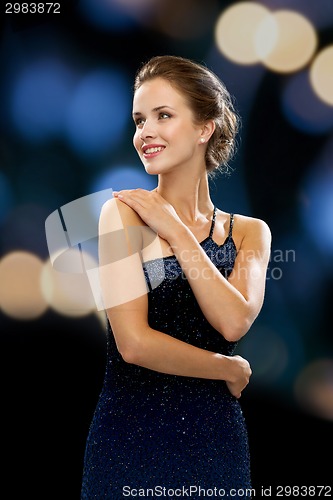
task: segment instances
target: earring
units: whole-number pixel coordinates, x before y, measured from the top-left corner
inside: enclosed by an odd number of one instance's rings
[[[205,141],[205,138],[201,138],[200,141],[202,143],[206,142]]]

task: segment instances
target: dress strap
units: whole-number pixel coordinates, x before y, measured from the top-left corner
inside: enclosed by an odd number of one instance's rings
[[[229,232],[228,237],[232,238],[232,232],[234,221],[234,214],[232,213],[230,213],[230,221]]]
[[[217,210],[215,206],[213,212],[213,213],[211,226],[209,236],[209,238],[212,238],[213,233],[215,225],[216,217]]]

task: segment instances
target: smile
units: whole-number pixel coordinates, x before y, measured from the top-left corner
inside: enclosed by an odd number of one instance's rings
[[[143,148],[143,153],[145,157],[150,156],[150,157],[155,155],[159,153],[165,149],[163,146],[157,146],[155,147],[147,147]]]
[[[145,149],[144,153],[147,154],[155,153],[163,150],[165,148],[161,147],[154,147],[146,149]]]

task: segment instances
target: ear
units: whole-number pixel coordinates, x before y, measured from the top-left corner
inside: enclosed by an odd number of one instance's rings
[[[203,144],[208,142],[210,138],[214,132],[216,127],[214,120],[209,120],[202,125],[200,131],[199,142]]]

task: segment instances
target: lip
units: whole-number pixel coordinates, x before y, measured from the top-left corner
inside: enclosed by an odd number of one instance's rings
[[[160,154],[164,151],[165,147],[164,145],[158,144],[147,144],[143,146],[142,145],[143,156],[146,158],[152,158],[159,155]],[[146,151],[153,148],[161,148],[161,150],[155,152],[147,153]]]

